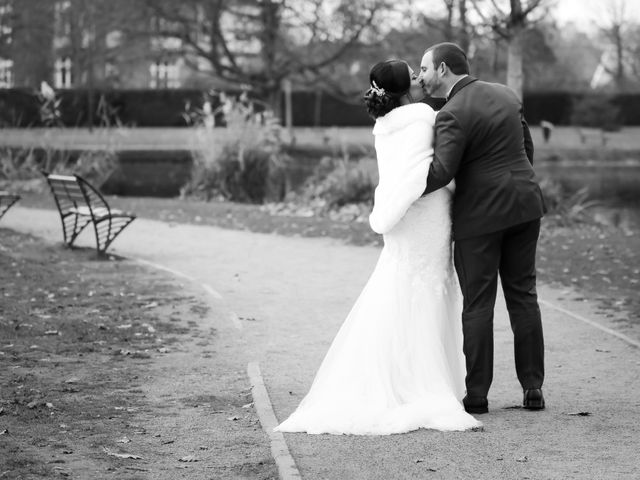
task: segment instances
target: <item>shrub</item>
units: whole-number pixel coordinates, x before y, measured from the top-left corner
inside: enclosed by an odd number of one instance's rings
[[[60,110],[61,100],[56,93],[47,83],[43,81],[39,92],[37,92],[37,97],[39,105],[39,109],[40,123],[47,127],[58,127],[63,126],[61,118],[62,115]]]
[[[98,151],[82,151],[77,158],[68,164],[63,173],[73,173],[81,176],[91,183],[91,184],[100,190],[113,174],[119,167],[119,163],[117,155],[113,150],[102,150]]]
[[[601,202],[590,199],[590,194],[588,187],[584,187],[574,192],[569,192],[560,183],[544,177],[540,182],[540,186],[547,206],[549,211],[549,216],[557,223],[564,226],[570,226],[579,223],[593,223],[593,217],[590,210],[595,207],[600,206]]]
[[[17,148],[5,147],[0,150],[0,178],[4,180],[24,180],[33,178],[39,175],[39,171],[40,165],[37,159],[33,148],[28,149],[24,148]]]
[[[370,171],[364,167],[364,162],[352,161],[344,154],[342,157],[324,157],[315,169],[313,173],[305,182],[299,192],[288,195],[286,204],[276,205],[271,205],[271,213],[279,215],[285,214],[294,216],[327,215],[335,220],[366,222],[372,206],[375,188],[375,183]]]
[[[217,197],[227,200],[246,203],[261,203],[266,200],[281,200],[286,193],[283,189],[284,177],[283,159],[275,153],[255,148],[240,148],[234,144],[226,144],[215,157],[208,153],[196,152],[190,181],[182,189],[182,196],[193,196],[207,200]]]
[[[258,111],[255,104],[244,95],[237,98],[221,95],[221,111],[224,116],[225,128],[213,129],[204,127],[200,124],[206,117],[199,115],[187,115],[190,121],[195,121],[200,135],[200,143],[194,150],[194,163],[191,179],[182,189],[182,196],[195,196],[209,200],[216,196],[231,201],[255,203],[262,203],[266,200],[280,201],[286,195],[288,188],[286,176],[286,169],[291,159],[283,150],[282,130],[278,121],[269,110]]]
[[[323,199],[328,210],[338,208],[348,204],[361,203],[373,203],[375,185],[370,173],[357,162],[353,162],[345,157],[325,157],[307,184],[302,196],[311,199]]]
[[[82,176],[95,186],[100,189],[115,171],[120,167],[116,153],[110,150],[69,152],[51,149],[19,148],[7,148],[0,149],[0,179],[13,182],[23,180],[42,179],[41,170],[53,173],[68,174],[74,173]]]
[[[372,208],[375,185],[371,171],[365,167],[367,160],[362,162],[349,160],[348,156],[336,157],[327,156],[318,164],[311,176],[309,176],[298,192],[291,192],[287,195],[286,202],[266,204],[261,208],[272,215],[298,217],[327,216],[333,220],[344,222],[367,222]]]

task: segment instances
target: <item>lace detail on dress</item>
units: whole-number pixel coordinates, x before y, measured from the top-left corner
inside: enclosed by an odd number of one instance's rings
[[[385,246],[395,258],[411,275],[415,275],[424,280],[431,276],[434,283],[439,283],[448,275],[451,264],[451,224],[450,213],[452,193],[446,189],[441,189],[416,201],[409,209],[406,214],[391,231],[384,236]]]

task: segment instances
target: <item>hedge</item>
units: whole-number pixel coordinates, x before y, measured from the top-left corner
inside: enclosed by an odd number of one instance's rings
[[[188,125],[183,116],[186,103],[200,107],[204,98],[204,91],[192,89],[148,90],[97,90],[90,92],[81,89],[59,90],[62,126],[75,127],[114,125],[117,118],[123,125],[145,127],[183,127]],[[607,96],[591,92],[526,92],[524,98],[524,112],[529,123],[535,125],[544,119],[558,125],[570,125],[574,105],[586,96],[592,96],[604,102],[611,101],[620,108],[622,125],[640,125],[640,93]],[[373,124],[359,99],[348,102],[325,93],[299,91],[293,93],[293,105],[292,118],[294,126],[363,126]],[[39,104],[35,92],[24,89],[0,89],[0,127],[31,127],[42,126],[39,116]],[[94,115],[91,120],[89,113],[89,103],[93,104]],[[98,111],[101,99],[108,108]]]
[[[152,127],[183,127],[188,125],[183,116],[187,102],[198,107],[202,106],[205,92],[193,89],[137,90],[98,90],[71,89],[67,90],[59,90],[61,120],[62,126],[73,127],[102,126],[115,125],[117,120],[127,126]],[[35,92],[22,89],[0,89],[0,126],[11,127],[31,127],[42,126],[39,114],[39,101]],[[91,102],[93,106],[93,118],[89,115]]]
[[[39,117],[39,110],[37,98],[32,91],[25,89],[0,89],[0,126],[5,127],[21,127],[38,126],[40,122]]]
[[[558,125],[569,125],[575,98],[575,94],[564,92],[529,92],[524,94],[523,104],[523,108],[526,119],[532,125],[539,124],[543,119]]]

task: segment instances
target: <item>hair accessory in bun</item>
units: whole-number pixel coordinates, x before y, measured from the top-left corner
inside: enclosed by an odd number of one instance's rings
[[[381,97],[385,95],[386,92],[385,92],[384,88],[380,88],[376,83],[376,82],[372,80],[372,84],[371,88],[372,92]]]

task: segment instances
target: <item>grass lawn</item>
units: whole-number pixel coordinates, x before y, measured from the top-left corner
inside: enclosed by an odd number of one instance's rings
[[[640,323],[640,298],[638,291],[640,280],[640,216],[637,211],[632,209],[625,221],[618,226],[605,226],[594,223],[574,225],[570,227],[561,226],[557,218],[550,216],[544,220],[538,251],[539,277],[543,282],[576,288],[587,298],[598,301],[606,315],[622,322]],[[207,202],[190,200],[124,197],[109,197],[108,201],[119,208],[137,213],[141,217],[170,222],[209,225],[225,228],[303,237],[332,237],[354,245],[381,245],[381,237],[370,230],[367,222],[342,221],[324,217],[299,217],[272,215],[262,206],[215,201]],[[49,194],[28,194],[21,201],[21,205],[55,209]]]

